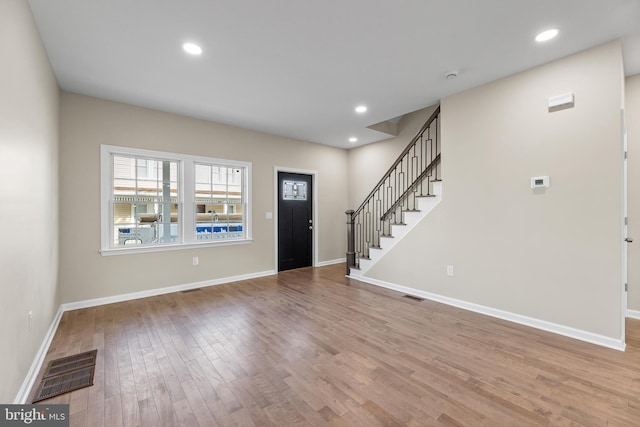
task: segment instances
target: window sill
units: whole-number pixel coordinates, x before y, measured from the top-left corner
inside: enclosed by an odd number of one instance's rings
[[[208,241],[195,243],[179,244],[171,244],[155,246],[144,246],[120,248],[101,249],[99,252],[103,256],[125,255],[130,254],[146,253],[170,251],[190,249],[205,248],[236,245],[251,244],[254,240],[249,238],[247,239],[240,239],[225,241],[218,241],[214,242]]]

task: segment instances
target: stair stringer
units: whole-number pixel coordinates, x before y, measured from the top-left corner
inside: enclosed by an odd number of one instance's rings
[[[418,211],[407,211],[403,212],[404,225],[391,225],[391,231],[392,237],[380,237],[380,248],[369,248],[369,259],[361,258],[359,261],[359,268],[351,268],[349,277],[362,277],[396,245],[403,238],[442,201],[442,181],[432,182],[433,197],[416,197]]]

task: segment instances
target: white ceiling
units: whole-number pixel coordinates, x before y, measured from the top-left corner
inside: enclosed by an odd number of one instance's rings
[[[389,138],[366,127],[438,102],[443,97],[615,39],[623,39],[626,75],[640,73],[640,0],[224,0],[29,0],[57,79],[65,90],[344,148]],[[542,46],[532,39],[541,30],[558,27],[561,35]],[[189,57],[180,47],[186,41],[198,42],[205,52],[199,57]],[[456,80],[444,80],[444,74],[453,69],[460,73]],[[369,109],[364,115],[355,114],[354,107],[365,103]],[[352,136],[359,138],[355,145],[347,141]]]

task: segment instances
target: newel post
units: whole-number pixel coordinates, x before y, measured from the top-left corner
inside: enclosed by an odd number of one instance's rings
[[[354,210],[348,210],[344,213],[347,215],[347,241],[346,264],[346,274],[349,275],[351,267],[355,267],[355,230],[353,214],[354,214]]]

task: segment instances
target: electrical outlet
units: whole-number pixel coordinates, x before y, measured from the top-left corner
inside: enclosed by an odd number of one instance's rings
[[[454,266],[452,265],[447,265],[447,275],[450,276],[454,276]]]
[[[199,263],[199,258],[197,257],[193,257],[193,260],[192,261],[194,266],[197,266]]]

